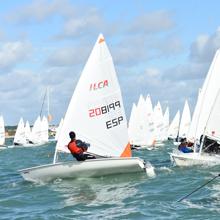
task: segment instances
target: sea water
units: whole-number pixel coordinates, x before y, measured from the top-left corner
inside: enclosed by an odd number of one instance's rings
[[[209,167],[205,166],[184,167],[180,168],[172,165],[168,154],[175,147],[170,142],[166,142],[165,145],[152,150],[133,151],[133,155],[138,156],[150,162],[155,168],[156,176],[150,179],[145,173],[139,174],[119,175],[97,178],[91,178],[66,180],[58,179],[48,183],[42,184],[38,184],[25,181],[20,175],[17,170],[37,165],[52,163],[55,143],[50,143],[41,147],[23,148],[13,148],[0,151],[0,219],[69,219],[182,219],[220,219],[220,178],[215,180],[189,197],[185,200],[181,202],[177,202],[178,199],[189,193],[212,178],[220,172],[220,166]],[[72,160],[72,157],[67,158],[62,154],[63,159],[67,159]],[[8,145],[11,145],[12,140],[8,140]]]

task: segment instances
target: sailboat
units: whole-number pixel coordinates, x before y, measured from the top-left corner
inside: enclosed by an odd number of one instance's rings
[[[20,118],[16,131],[14,138],[13,145],[14,143],[14,146],[18,145],[20,146],[26,144],[25,132],[25,128],[23,118]]]
[[[6,146],[4,145],[5,143],[5,130],[4,119],[2,115],[0,115],[0,150],[6,149]]]
[[[220,163],[219,155],[211,155],[209,156],[203,152],[203,143],[208,132],[208,137],[211,134],[215,140],[215,136],[211,133],[214,132],[215,134],[215,130],[218,130],[216,123],[218,122],[219,118],[215,112],[219,110],[219,100],[218,95],[220,88],[219,84],[220,78],[219,72],[220,54],[220,50],[217,51],[210,67],[208,73],[206,77],[200,93],[199,94],[197,102],[192,121],[196,119],[194,131],[194,137],[191,139],[195,140],[194,147],[194,152],[185,154],[178,151],[174,152],[170,154],[171,160],[175,162],[175,164],[181,166],[185,166],[197,164],[201,164]],[[200,150],[196,147],[200,144]],[[216,137],[218,140],[218,134]],[[211,132],[210,134],[209,129]]]
[[[164,118],[161,105],[159,101],[158,102],[154,108],[154,119],[155,133],[155,137],[156,143],[155,141],[155,146],[162,146],[165,145],[161,142],[163,142],[164,123]]]
[[[131,157],[131,149],[128,140],[127,124],[120,88],[114,67],[113,61],[103,36],[100,34],[90,55],[79,80],[72,97],[65,115],[63,125],[56,146],[53,163],[45,165],[24,169],[19,171],[25,180],[32,181],[48,181],[58,178],[94,177],[108,175],[129,173],[146,172],[153,175],[154,169],[149,162],[147,164],[141,159],[137,157]],[[99,158],[83,161],[58,162],[58,152],[64,152],[69,153],[67,146],[70,140],[68,135],[70,131],[74,131],[78,138],[90,143],[88,153],[101,156]]]
[[[178,110],[169,127],[168,132],[168,139],[175,140],[177,137],[179,129],[180,117],[180,111]]]

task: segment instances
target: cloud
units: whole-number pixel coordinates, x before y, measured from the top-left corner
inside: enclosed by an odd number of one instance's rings
[[[85,61],[89,54],[89,49],[87,46],[83,45],[77,45],[71,47],[71,46],[67,48],[61,48],[57,50],[52,52],[48,57],[46,61],[46,64],[50,66],[69,66],[82,64]]]
[[[3,44],[2,45],[0,48],[0,67],[1,71],[4,71],[5,69],[9,69],[14,67],[17,64],[23,61],[27,61],[27,57],[31,55],[30,54],[32,50],[32,46],[30,42],[25,42],[17,41],[15,42],[7,42]]]
[[[22,6],[17,8],[8,15],[6,16],[8,20],[12,21],[16,23],[25,23],[38,22],[42,22],[49,18],[50,16],[54,16],[57,12],[60,16],[67,17],[75,13],[75,10],[68,0],[59,1],[59,0],[50,1],[46,0],[35,0],[28,4],[24,6],[23,4]]]
[[[213,58],[216,51],[216,50],[220,48],[220,26],[213,35],[202,35],[198,36],[196,40],[192,44],[190,50],[190,59],[194,62],[200,62],[198,63],[206,62],[210,62]]]
[[[140,34],[141,33],[152,34],[164,31],[167,31],[173,28],[175,24],[173,20],[170,12],[163,10],[159,11],[155,11],[150,13],[149,12],[141,15],[135,18],[134,21],[129,24],[128,32],[133,34],[134,33]]]

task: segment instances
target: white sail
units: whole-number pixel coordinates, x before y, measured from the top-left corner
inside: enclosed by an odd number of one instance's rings
[[[40,138],[40,142],[44,143],[48,142],[48,136],[49,138],[48,131],[49,127],[47,118],[44,116],[43,117],[41,123],[41,131]]]
[[[168,137],[172,139],[176,139],[178,134],[180,121],[180,111],[178,110],[176,114],[169,127],[168,132]]]
[[[138,118],[137,107],[135,103],[133,103],[131,112],[129,122],[128,130],[129,140],[132,145],[135,145],[137,142],[138,137],[137,136],[139,135],[138,124]]]
[[[0,117],[0,145],[4,145],[5,141],[5,130],[4,119],[2,115]]]
[[[25,128],[25,138],[28,144],[29,139],[30,141],[31,131],[29,121],[26,121]]]
[[[164,114],[163,119],[163,133],[162,140],[167,140],[168,139],[168,135],[169,123],[169,108],[167,107]]]
[[[186,138],[188,133],[191,121],[191,116],[189,106],[187,101],[186,99],[184,106],[181,119],[180,123],[179,132],[179,137],[182,138]]]
[[[25,132],[25,130],[23,118],[20,118],[16,131],[14,138],[14,145],[22,145],[26,143]]]
[[[60,134],[61,129],[63,125],[63,118],[61,118],[60,122],[56,130],[55,140],[57,141]]]
[[[154,123],[154,115],[151,99],[150,95],[148,94],[145,101],[146,103],[146,109],[147,117],[146,115],[147,121],[147,132],[146,136],[147,140],[147,145],[149,146],[153,146],[155,142],[155,132],[154,128],[155,130]]]
[[[195,142],[196,130],[196,128],[198,121],[199,114],[201,102],[201,89],[199,89],[199,91],[196,105],[195,106],[194,113],[193,111],[193,116],[191,121],[189,130],[187,136],[187,140],[192,141],[190,142]]]
[[[213,105],[209,116],[207,122],[204,133],[210,137],[214,139],[220,140],[220,128],[219,124],[220,120],[220,88],[219,91],[216,97],[216,99]]]
[[[157,104],[154,108],[154,117],[155,133],[155,137],[156,141],[162,141],[163,137],[162,139],[163,133],[163,114],[161,106],[159,100]]]
[[[198,118],[196,128],[196,133],[195,138],[198,140],[203,133],[212,107],[214,103],[217,94],[220,87],[219,85],[220,79],[219,69],[220,57],[220,50],[217,50],[217,51],[210,67],[201,90],[200,98]]]
[[[32,128],[30,139],[30,141],[34,144],[39,144],[37,143],[41,142],[41,120],[39,115],[37,119],[36,119]]]
[[[131,156],[130,146],[128,144],[128,139],[127,124],[120,88],[110,53],[102,35],[100,35],[90,55],[82,73],[68,107],[64,120],[60,135],[59,136],[56,148],[59,151],[69,152],[66,146],[69,142],[69,132],[74,130],[77,139],[82,139],[90,144],[89,152],[100,155],[115,156]]]

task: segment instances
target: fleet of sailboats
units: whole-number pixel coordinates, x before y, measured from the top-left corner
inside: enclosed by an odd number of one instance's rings
[[[59,125],[56,129],[56,134],[54,139],[57,143],[56,144],[53,163],[24,169],[19,171],[22,176],[25,180],[36,182],[49,181],[58,178],[94,177],[106,175],[129,173],[145,172],[150,176],[155,176],[154,168],[151,164],[137,157],[132,157],[132,149],[153,149],[160,146],[163,146],[165,141],[172,140],[174,145],[179,145],[181,140],[185,139],[194,144],[192,153],[184,153],[179,150],[175,149],[170,154],[171,161],[180,166],[186,166],[202,164],[220,164],[220,128],[219,124],[220,118],[220,87],[218,82],[220,82],[220,76],[218,72],[220,60],[220,50],[217,50],[202,87],[199,91],[196,105],[193,114],[192,121],[189,105],[186,99],[181,116],[178,109],[171,123],[169,123],[170,117],[169,107],[167,107],[164,114],[159,100],[153,108],[150,94],[144,97],[141,93],[137,103],[133,103],[130,116],[129,123],[127,123],[121,92],[111,55],[102,34],[100,34],[90,55],[75,89],[66,112],[65,117],[61,119]],[[48,143],[49,139],[49,123],[52,117],[49,111],[49,88],[47,88],[44,98],[40,113],[31,128],[29,121],[24,122],[23,118],[20,118],[15,134],[12,146],[5,146],[5,128],[3,116],[0,116],[0,150],[12,147],[22,147],[39,146]],[[80,161],[59,162],[59,153],[71,153],[67,147],[70,140],[68,135],[70,131],[74,131],[77,135],[77,139],[81,139],[91,144],[87,152],[96,157],[96,159]],[[47,117],[42,115],[42,110],[47,96]]]

